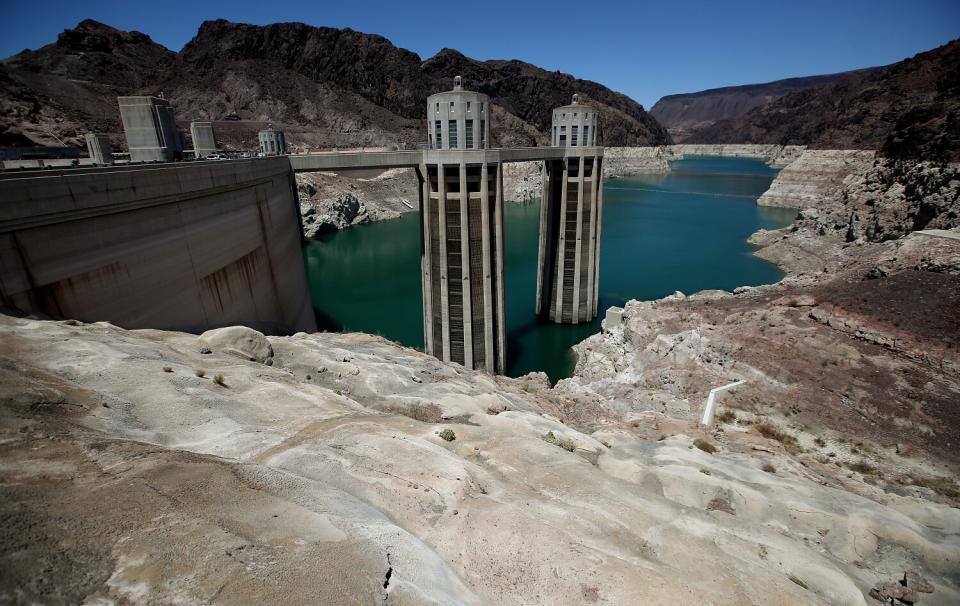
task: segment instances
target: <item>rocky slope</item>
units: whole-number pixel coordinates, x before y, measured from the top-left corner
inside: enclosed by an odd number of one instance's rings
[[[880,151],[887,157],[960,162],[960,41],[956,41],[886,67],[847,75],[838,81],[790,93],[768,104],[755,108],[740,116],[719,122],[691,136],[687,141],[693,143],[771,143],[804,145],[824,149],[871,149]]]
[[[844,73],[784,79],[767,83],[725,87],[691,93],[670,95],[661,98],[650,110],[650,114],[668,129],[675,142],[681,143],[699,131],[709,127],[720,121],[733,119],[753,109],[770,103],[789,93],[807,88],[829,84],[846,76],[849,72]],[[870,69],[857,71],[866,73]]]
[[[573,91],[601,111],[607,143],[632,145],[669,143],[668,133],[635,102],[596,83],[516,61],[476,61],[448,48],[426,61],[379,36],[331,28],[319,28],[296,23],[256,26],[207,20],[180,53],[169,51],[138,32],[124,32],[88,19],[60,36],[56,43],[6,59],[0,68],[0,109],[0,134],[7,145],[57,144],[57,138],[76,146],[87,129],[109,132],[116,146],[123,141],[115,97],[119,94],[167,94],[184,123],[193,119],[214,120],[223,145],[238,148],[255,147],[255,132],[269,122],[285,129],[293,149],[361,145],[413,145],[421,142],[427,95],[451,88],[453,75],[463,75],[468,87],[489,94],[493,104],[492,143],[506,145],[544,144],[552,107],[568,103]]]
[[[957,600],[960,511],[937,502],[936,492],[920,486],[887,491],[867,474],[851,473],[791,452],[753,426],[733,424],[718,434],[704,434],[683,414],[664,414],[640,392],[626,401],[555,391],[539,379],[494,379],[363,334],[320,334],[268,339],[248,329],[231,328],[195,335],[0,317],[4,349],[0,363],[0,407],[4,478],[0,595],[25,601],[166,603],[180,601],[323,603],[339,602],[564,604],[645,602],[674,603],[863,604],[870,590],[912,574],[908,588],[933,605]],[[902,464],[927,484],[943,474],[916,454]]]

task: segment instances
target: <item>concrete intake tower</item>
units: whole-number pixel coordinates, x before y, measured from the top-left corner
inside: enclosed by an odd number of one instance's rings
[[[538,316],[559,323],[591,322],[597,315],[599,285],[599,249],[602,212],[602,170],[603,148],[599,146],[599,122],[596,110],[581,104],[575,93],[571,104],[554,109],[551,133],[553,146],[565,148],[562,159],[545,159],[540,225],[536,308]]]
[[[417,172],[420,184],[421,251],[425,345],[427,353],[446,361],[458,362],[469,368],[503,374],[506,361],[506,327],[504,306],[502,166],[499,153],[488,150],[490,119],[489,99],[485,94],[463,90],[459,75],[452,90],[432,95],[427,100],[428,144]]]

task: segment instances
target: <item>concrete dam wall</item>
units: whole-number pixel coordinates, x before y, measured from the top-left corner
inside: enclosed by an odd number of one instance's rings
[[[243,324],[274,334],[316,330],[301,250],[299,213],[292,170],[286,157],[261,159],[165,164],[0,174],[0,304],[6,307],[63,318],[109,322],[127,328],[149,328],[200,331],[217,326]]]

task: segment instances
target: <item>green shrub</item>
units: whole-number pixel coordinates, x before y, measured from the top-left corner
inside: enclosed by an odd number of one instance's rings
[[[547,442],[570,452],[576,451],[576,444],[570,439],[566,438],[562,439],[558,438],[551,430],[542,438]]]
[[[445,428],[437,434],[444,440],[450,442],[454,441],[456,438],[455,432],[449,428]]]

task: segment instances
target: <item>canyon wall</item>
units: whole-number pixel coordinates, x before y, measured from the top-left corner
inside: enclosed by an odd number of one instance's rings
[[[88,321],[106,321],[127,328],[151,328],[196,331],[231,324],[244,324],[275,333],[316,330],[300,247],[300,224],[293,173],[286,158],[265,159],[9,173],[0,176],[0,305],[25,312]]]
[[[686,156],[709,156],[758,159],[766,162],[773,167],[782,168],[798,158],[805,148],[804,146],[767,144],[681,144],[668,146],[672,159],[682,159]]]

